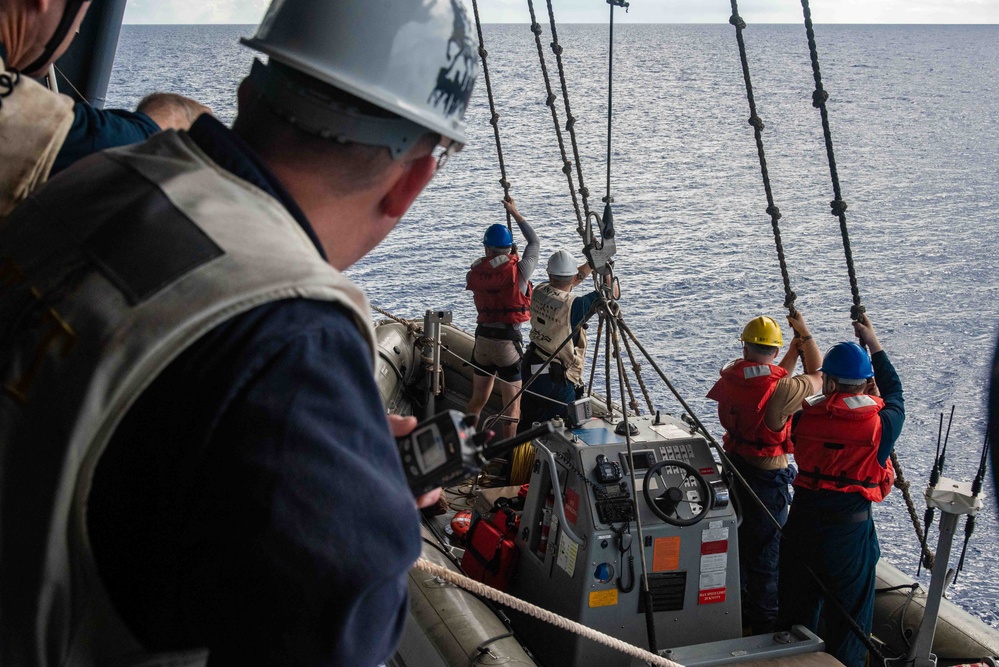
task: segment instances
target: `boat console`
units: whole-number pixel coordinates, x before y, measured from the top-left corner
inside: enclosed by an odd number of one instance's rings
[[[659,647],[687,645],[741,637],[737,515],[715,454],[706,441],[674,418],[632,417],[629,422],[633,450],[628,454],[623,421],[590,419],[574,428],[561,425],[554,433],[534,441],[538,446],[517,540],[521,555],[512,594],[598,630],[643,647],[648,645],[645,609],[641,578],[641,549],[647,562],[651,603]],[[543,664],[569,665],[628,665],[628,657],[569,633],[552,632],[549,625],[525,616],[514,615],[514,627]],[[635,495],[642,526],[642,540],[635,521]]]

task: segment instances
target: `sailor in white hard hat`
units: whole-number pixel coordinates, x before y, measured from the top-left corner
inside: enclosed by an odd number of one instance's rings
[[[530,343],[524,357],[522,372],[525,384],[536,375],[521,400],[521,414],[519,430],[525,430],[535,423],[564,415],[567,404],[582,396],[582,373],[587,342],[585,328],[580,328],[569,343],[558,350],[561,344],[586,317],[593,305],[601,296],[596,290],[577,298],[570,291],[591,274],[591,267],[586,263],[579,264],[569,251],[559,250],[550,256],[547,264],[548,282],[536,286],[532,299]],[[543,368],[544,361],[555,355],[547,368]]]
[[[4,472],[0,530],[0,664],[21,664],[23,656],[45,656],[46,664],[203,664],[208,653],[217,664],[376,665],[390,658],[400,636],[407,609],[407,571],[421,551],[417,504],[408,489],[393,437],[412,430],[415,419],[386,419],[374,377],[370,303],[341,272],[383,239],[438,169],[437,145],[452,153],[466,140],[462,118],[475,80],[476,48],[464,9],[453,0],[276,0],[248,45],[269,55],[239,88],[239,114],[231,131],[209,116],[201,116],[187,132],[164,132],[141,145],[102,153],[50,183],[0,229],[4,282],[0,321],[11,324],[0,342],[0,380],[9,395],[0,405],[0,467]]]

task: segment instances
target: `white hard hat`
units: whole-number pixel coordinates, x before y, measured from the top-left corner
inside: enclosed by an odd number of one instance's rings
[[[434,132],[456,144],[466,143],[466,130],[462,121],[479,69],[475,33],[461,0],[273,0],[254,37],[241,40],[244,44],[268,55],[275,61],[415,123],[426,132]],[[288,90],[271,90],[268,99],[281,99],[284,116],[316,124],[325,110],[301,91],[286,102]],[[332,138],[373,144],[350,134],[358,128],[356,117],[335,121],[333,127],[303,128]],[[377,131],[369,129],[360,132],[369,136]]]
[[[567,250],[560,250],[551,255],[547,264],[547,271],[551,276],[560,277],[570,277],[575,276],[578,272],[578,265],[575,259]]]

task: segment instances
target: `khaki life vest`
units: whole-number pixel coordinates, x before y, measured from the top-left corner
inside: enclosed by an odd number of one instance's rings
[[[550,357],[562,342],[572,334],[571,318],[572,305],[576,297],[570,292],[557,289],[549,283],[543,283],[534,289],[531,304],[531,325],[530,340],[546,357]],[[581,385],[585,353],[587,342],[585,330],[581,328],[578,334],[578,341],[571,341],[560,350],[554,359],[563,366],[567,379],[577,386]]]
[[[368,301],[360,290],[323,260],[301,227],[276,199],[218,167],[185,135],[167,131],[145,143],[90,156],[19,207],[0,231],[0,591],[0,665],[197,665],[206,661],[204,649],[166,655],[149,654],[115,611],[98,574],[86,527],[86,504],[96,466],[117,425],[140,394],[186,348],[220,323],[262,304],[288,298],[326,299],[348,309],[371,349],[375,348]]]
[[[59,151],[73,123],[73,102],[69,97],[53,92],[29,77],[8,70],[0,57],[0,225],[16,206],[46,181]]]

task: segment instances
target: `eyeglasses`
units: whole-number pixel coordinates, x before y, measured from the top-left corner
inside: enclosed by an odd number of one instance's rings
[[[440,171],[447,162],[451,155],[458,152],[463,148],[463,144],[459,143],[447,138],[442,137],[438,146],[442,148],[442,152],[438,155],[436,164],[435,173]]]

